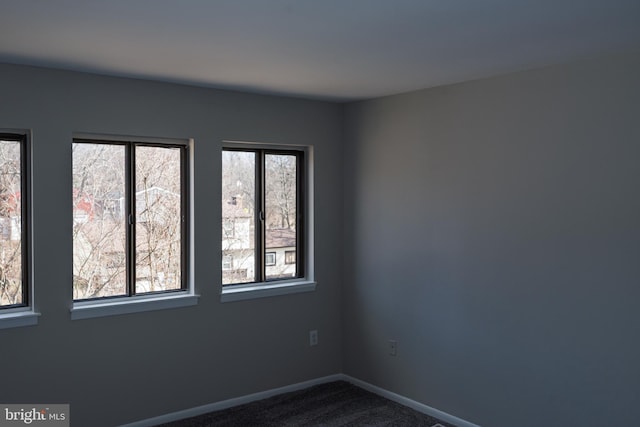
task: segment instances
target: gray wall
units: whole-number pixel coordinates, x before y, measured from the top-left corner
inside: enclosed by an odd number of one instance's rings
[[[640,242],[640,143],[640,55],[626,55],[533,71],[346,105],[314,102],[0,64],[0,128],[27,128],[33,131],[33,164],[36,307],[42,315],[38,326],[0,330],[0,402],[71,402],[73,424],[102,426],[124,423],[340,372],[346,373],[485,426],[594,425],[634,425],[640,417],[639,316]],[[195,139],[195,279],[201,302],[195,307],[84,320],[71,321],[71,137],[74,131]],[[316,159],[316,274],[319,284],[316,292],[220,304],[220,151],[222,139],[314,144]],[[308,329],[320,330],[320,346],[308,348]],[[398,340],[398,356],[388,356],[387,340]]]
[[[36,308],[42,314],[38,326],[0,330],[0,403],[70,403],[73,425],[98,426],[125,423],[341,372],[341,347],[340,300],[342,273],[342,157],[341,153],[342,107],[334,104],[212,90],[191,87],[0,64],[0,127],[33,129],[34,264]],[[71,140],[73,132],[88,132],[195,139],[195,284],[201,301],[194,307],[75,321],[70,321],[72,271],[71,210]],[[221,232],[220,152],[222,139],[304,144],[315,146],[316,248],[316,276],[318,284],[316,292],[221,304],[220,244]],[[320,346],[308,347],[308,330],[319,329]]]
[[[347,155],[345,205],[344,356],[345,373],[487,427],[637,425],[640,418],[640,309],[640,84],[640,55],[610,57],[351,104],[346,109]],[[388,339],[398,340],[398,357],[388,356]]]

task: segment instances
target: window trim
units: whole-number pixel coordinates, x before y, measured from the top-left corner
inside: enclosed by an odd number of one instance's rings
[[[109,298],[75,301],[70,311],[72,320],[76,320],[152,311],[192,306],[197,304],[199,297],[200,296],[186,290],[180,292],[139,295],[129,297],[115,298]]]
[[[185,147],[181,150],[182,174],[181,193],[186,200],[181,200],[181,205],[183,221],[182,228],[183,251],[181,263],[183,276],[181,289],[107,297],[73,300],[70,310],[72,320],[133,313],[190,306],[197,304],[199,297],[195,292],[194,269],[194,211],[193,206],[194,200],[193,187],[194,139],[186,139],[112,135],[85,133],[74,133],[72,142],[81,142],[94,143],[98,142],[114,144],[132,143],[144,146],[162,146]],[[135,168],[135,163],[124,167]]]
[[[0,329],[37,325],[40,314],[35,309],[35,297],[33,275],[33,246],[32,185],[32,138],[31,131],[23,129],[4,129],[0,130],[0,139],[20,141],[21,161],[21,235],[22,289],[23,304],[0,307]]]
[[[303,175],[298,186],[298,197],[301,197],[304,210],[303,215],[300,220],[302,224],[298,232],[302,240],[297,252],[298,261],[302,272],[300,277],[293,279],[277,279],[257,282],[236,284],[221,285],[221,302],[228,302],[283,295],[294,293],[314,291],[316,287],[314,264],[314,175],[313,163],[314,159],[314,146],[295,144],[277,144],[261,142],[253,142],[233,140],[224,140],[222,143],[221,152],[225,150],[263,150],[267,152],[285,153],[302,152],[302,164],[298,163],[298,168],[302,166],[303,170]]]
[[[248,284],[229,285],[222,289],[221,298],[221,302],[231,302],[261,298],[307,292],[315,291],[317,282],[312,280],[289,280],[285,281],[260,282]]]

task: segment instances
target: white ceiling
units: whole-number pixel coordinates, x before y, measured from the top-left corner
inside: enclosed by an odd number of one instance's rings
[[[0,62],[17,63],[207,86],[341,101],[370,98],[531,68],[614,52],[640,50],[640,0],[0,0]]]

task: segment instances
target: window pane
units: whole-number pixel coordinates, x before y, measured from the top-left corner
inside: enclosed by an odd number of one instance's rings
[[[127,295],[126,278],[126,254],[125,177],[125,147],[120,145],[81,143],[73,143],[73,299],[82,299],[123,295]]]
[[[265,265],[268,266],[272,266],[276,265],[276,253],[274,252],[266,252],[265,257]]]
[[[222,261],[222,269],[225,270],[231,270],[233,267],[233,257],[230,255],[224,255]]]
[[[286,251],[296,251],[296,241],[297,173],[296,169],[297,159],[295,155],[267,154],[265,158],[265,246],[267,252],[275,252],[277,257],[284,259]],[[297,270],[295,261],[291,263],[280,262],[273,265],[266,264],[266,280],[297,277]]]
[[[222,256],[226,263],[222,279],[223,285],[227,284],[244,283],[256,281],[255,260],[254,256],[255,246],[255,176],[256,154],[252,152],[228,151],[222,151]]]
[[[285,251],[285,263],[288,264],[292,264],[296,263],[296,252],[295,250],[293,251]]]
[[[17,305],[24,304],[23,297],[22,270],[22,244],[21,215],[22,211],[21,188],[21,143],[17,141],[9,141],[1,140],[0,145],[0,285],[0,306]]]
[[[181,152],[179,148],[165,147],[135,146],[135,209],[136,225],[135,229],[136,275],[135,289],[139,293],[180,289],[182,284],[181,266],[182,262],[182,244],[181,227],[182,221],[181,204]]]

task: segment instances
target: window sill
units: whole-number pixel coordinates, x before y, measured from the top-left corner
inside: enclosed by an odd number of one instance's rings
[[[0,329],[13,328],[17,327],[32,326],[37,325],[40,314],[30,310],[23,310],[21,311],[17,311],[6,313],[0,314]]]
[[[316,287],[316,281],[301,280],[303,281],[280,282],[274,283],[258,283],[247,285],[230,285],[223,287],[221,295],[221,302],[229,302],[269,297],[297,293],[314,291]]]
[[[74,320],[118,315],[176,308],[196,305],[199,297],[198,295],[188,294],[172,294],[170,295],[156,295],[150,296],[132,297],[114,300],[107,300],[80,302],[75,302],[71,311],[71,319]]]

